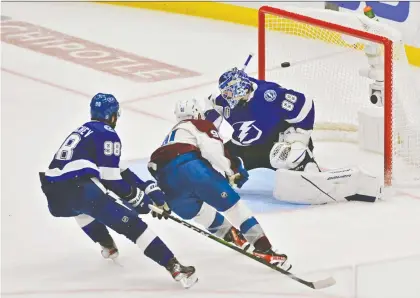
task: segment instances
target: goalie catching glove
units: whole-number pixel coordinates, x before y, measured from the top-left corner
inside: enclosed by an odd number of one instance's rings
[[[291,127],[284,132],[279,134],[279,142],[275,143],[270,152],[270,163],[273,168],[300,171],[320,172],[320,169],[314,159],[312,151],[308,147],[309,142],[312,131],[305,130]]]

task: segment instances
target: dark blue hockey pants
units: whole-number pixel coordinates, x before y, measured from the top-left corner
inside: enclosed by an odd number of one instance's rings
[[[87,177],[52,183],[46,180],[44,175],[41,172],[40,176],[42,189],[48,200],[48,206],[51,214],[56,217],[73,217],[82,214],[87,214],[104,224],[118,233],[125,235],[127,238],[135,242],[140,235],[147,229],[147,224],[140,219],[137,212],[131,209],[129,205],[121,201],[117,201],[105,193],[105,189],[96,178],[87,178]]]

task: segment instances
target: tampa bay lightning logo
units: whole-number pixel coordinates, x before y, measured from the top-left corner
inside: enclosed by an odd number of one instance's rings
[[[238,145],[243,146],[248,146],[252,144],[252,143],[260,138],[262,134],[262,130],[260,129],[255,125],[254,124],[255,120],[251,121],[247,121],[237,122],[232,125],[234,129],[233,137],[232,142]]]
[[[277,94],[275,90],[270,89],[270,90],[265,91],[264,94],[264,98],[267,102],[271,102],[275,100],[277,96]]]
[[[104,125],[104,128],[109,131],[111,132],[115,132],[114,131],[110,126],[106,125]]]

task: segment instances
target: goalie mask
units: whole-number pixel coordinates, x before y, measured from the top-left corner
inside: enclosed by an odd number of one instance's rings
[[[235,108],[238,104],[240,100],[246,100],[246,96],[251,92],[252,87],[252,83],[249,79],[247,74],[243,71],[238,69],[236,67],[222,74],[219,79],[219,89],[223,98],[227,101],[231,109]]]
[[[183,120],[192,119],[201,119],[203,118],[202,113],[202,109],[199,103],[196,99],[192,98],[194,99],[187,99],[179,100],[176,104],[174,113],[178,122]]]

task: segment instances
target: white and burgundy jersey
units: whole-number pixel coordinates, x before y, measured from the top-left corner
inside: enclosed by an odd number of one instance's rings
[[[216,128],[212,122],[205,120],[184,120],[175,125],[166,137],[161,147],[156,150],[152,153],[150,161],[158,165],[162,165],[167,163],[183,153],[194,152],[201,153],[201,156],[209,161],[215,169],[222,173],[226,173],[229,176],[233,174],[232,165],[229,155],[225,149],[222,141]]]

